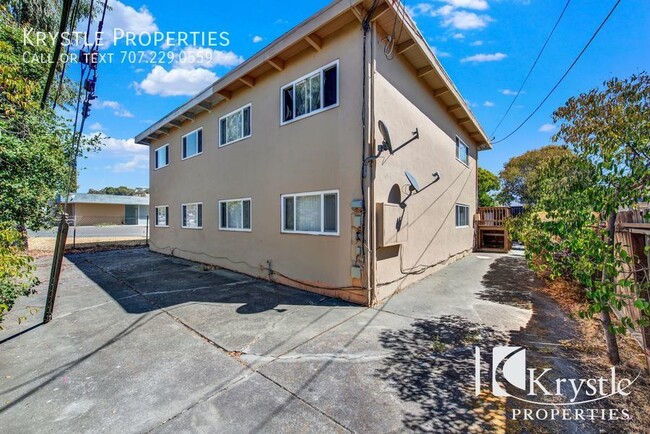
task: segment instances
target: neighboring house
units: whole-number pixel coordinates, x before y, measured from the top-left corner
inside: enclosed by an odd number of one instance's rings
[[[70,195],[67,206],[65,210],[73,224],[80,226],[105,225],[146,225],[149,214],[149,197],[96,194],[75,193]],[[57,203],[63,205],[64,201],[63,198],[58,198]]]
[[[367,17],[371,2],[336,1],[275,41],[136,137],[136,142],[150,146],[150,188],[152,217],[151,250],[211,264],[363,304],[373,304],[434,271],[437,267],[473,251],[473,217],[477,209],[477,151],[491,148],[488,138],[399,1],[378,1]],[[412,138],[416,128],[420,136],[392,155],[385,151],[375,159],[383,140],[378,127],[380,119],[389,128],[393,149]],[[406,169],[424,186],[435,180],[431,173],[439,172],[440,180],[421,192],[408,197],[404,210],[398,205],[409,195]]]

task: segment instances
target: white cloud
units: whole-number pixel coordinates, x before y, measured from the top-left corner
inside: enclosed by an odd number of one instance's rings
[[[254,43],[258,43],[263,41],[263,38],[260,36],[257,35],[253,37],[252,42]]]
[[[437,47],[433,46],[431,46],[431,48],[435,55],[439,58],[451,57],[452,56],[450,53],[439,50]]]
[[[426,14],[430,13],[433,8],[432,4],[426,3],[420,3],[413,6],[406,6],[406,9],[408,13],[411,17],[415,17],[419,15]]]
[[[177,56],[178,62],[174,65],[185,69],[191,69],[201,67],[210,69],[217,66],[232,67],[238,65],[244,61],[243,57],[238,55],[231,51],[225,51],[202,47],[191,46],[183,49],[181,53]]]
[[[485,43],[481,40],[476,40],[478,41],[475,41],[471,43],[470,42],[470,46],[481,46]]]
[[[116,164],[111,166],[106,167],[115,173],[120,173],[133,172],[137,170],[143,170],[148,168],[149,164],[149,155],[136,154],[131,157],[129,161]]]
[[[491,101],[488,100],[483,103],[483,106],[488,107],[494,107],[495,105],[495,103]]]
[[[141,83],[135,83],[136,90],[144,92],[151,95],[170,96],[193,96],[214,82],[218,79],[217,75],[213,72],[204,68],[187,69],[183,68],[173,68],[169,71],[157,64]]]
[[[461,33],[456,33],[452,35],[452,38],[460,40],[465,38],[465,36]]]
[[[144,5],[137,10],[130,6],[124,4],[118,0],[110,1],[111,10],[107,11],[103,32],[104,44],[113,44],[114,29],[119,29],[125,32],[133,32],[136,34],[158,32],[158,27],[153,16]]]
[[[547,133],[552,132],[553,132],[556,130],[556,126],[552,124],[550,124],[546,123],[548,124],[544,124],[539,128],[539,132]]]
[[[442,17],[442,24],[446,27],[452,27],[459,30],[466,30],[479,29],[487,26],[493,19],[487,15],[479,15],[472,11],[486,11],[489,7],[487,0],[439,0],[445,4],[439,8],[434,8],[434,4],[429,2],[425,3],[419,3],[413,6],[407,6],[407,12],[413,17],[420,15],[425,15]],[[453,36],[458,38],[459,33]]]
[[[89,126],[90,130],[95,131],[100,131],[104,130],[104,127],[98,122],[96,122]]]
[[[486,10],[489,6],[487,0],[443,0],[448,4],[456,8],[461,8],[479,10]]]
[[[493,54],[478,54],[471,56],[466,57],[460,60],[464,63],[469,62],[477,63],[488,62],[499,61],[504,59],[508,56],[506,54],[498,52]]]
[[[493,21],[492,18],[486,15],[478,15],[472,12],[468,12],[463,10],[455,11],[446,14],[442,24],[448,27],[450,26],[456,29],[463,30],[481,29],[487,26],[489,22]]]
[[[113,115],[120,117],[132,118],[135,116],[131,112],[124,107],[117,101],[103,100],[97,100],[92,103],[92,108],[101,109],[109,108],[113,110]]]
[[[507,89],[501,89],[500,91],[503,95],[510,96],[514,96],[518,95],[518,92],[513,90]],[[525,93],[523,90],[521,93]]]
[[[102,144],[102,151],[105,151],[121,155],[125,153],[148,155],[148,146],[137,144],[133,138],[127,139],[120,139],[109,137],[101,133],[99,136]]]

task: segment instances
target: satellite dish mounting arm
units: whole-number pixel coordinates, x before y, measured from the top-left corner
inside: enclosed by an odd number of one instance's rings
[[[425,186],[421,188],[415,183],[415,186],[410,174],[407,175],[410,184],[409,187],[409,192],[407,196],[401,201],[399,205],[402,209],[406,209],[406,202],[412,195],[417,194],[436,183],[440,180],[440,175],[437,171],[432,174],[434,179],[430,183]]]
[[[416,140],[419,139],[419,132],[417,128],[416,128],[414,132],[412,132],[412,137],[398,147],[394,149],[387,149],[385,143],[386,142],[382,142],[382,146],[380,151],[381,153],[381,150],[388,150],[392,156],[392,154],[393,154],[407,145]]]

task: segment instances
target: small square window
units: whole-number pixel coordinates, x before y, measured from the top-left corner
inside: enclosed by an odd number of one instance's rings
[[[307,234],[338,235],[338,226],[339,222],[338,213],[338,191],[327,191],[323,192],[304,193],[285,195],[282,196],[282,232]]]
[[[455,209],[456,213],[455,214],[456,220],[455,224],[457,228],[465,227],[469,227],[469,206],[460,204],[456,204]]]
[[[183,204],[181,208],[182,227],[192,229],[202,229],[202,203],[191,203],[189,204]]]
[[[469,147],[458,137],[456,137],[456,156],[457,160],[468,166],[469,166]]]
[[[169,163],[169,145],[167,144],[158,148],[154,152],[154,166],[155,170],[159,169],[168,165]]]
[[[156,206],[155,209],[156,212],[155,217],[156,218],[155,223],[155,227],[169,227],[169,206]]]
[[[251,198],[247,198],[243,199],[224,200],[219,202],[220,228],[221,230],[244,231],[251,231]]]
[[[252,106],[250,104],[224,116],[219,119],[219,146],[224,146],[249,137],[251,136],[251,112]]]
[[[181,143],[182,153],[182,159],[186,159],[202,153],[203,144],[202,141],[203,136],[202,132],[202,128],[200,128],[182,137]]]

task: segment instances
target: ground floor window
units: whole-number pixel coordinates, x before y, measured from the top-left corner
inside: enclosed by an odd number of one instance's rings
[[[219,201],[220,217],[220,230],[245,231],[251,231],[251,198],[246,198],[244,199],[236,199]]]
[[[456,214],[455,212],[456,220],[456,227],[469,227],[469,206],[460,204],[456,204]]]
[[[182,225],[183,228],[199,229],[202,228],[202,203],[191,203],[187,204],[183,204],[181,209]]]
[[[156,206],[155,208],[156,212],[155,216],[156,218],[155,222],[155,226],[160,227],[169,227],[169,206]]]
[[[338,205],[339,191],[331,191],[289,194],[282,196],[282,232],[297,233],[331,235],[338,235],[339,231]]]

